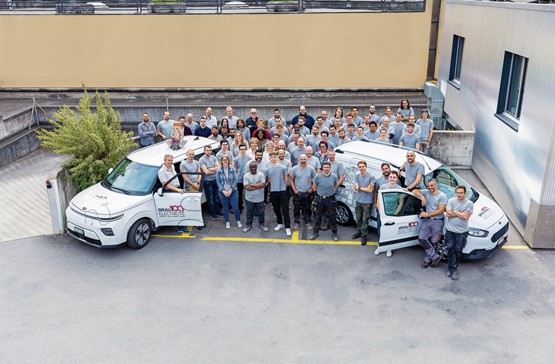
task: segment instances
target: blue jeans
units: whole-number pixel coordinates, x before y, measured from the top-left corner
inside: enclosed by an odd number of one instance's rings
[[[445,239],[448,255],[448,268],[451,273],[456,272],[458,267],[459,262],[462,254],[462,251],[466,245],[468,233],[455,233],[448,230],[446,232]]]
[[[213,217],[217,216],[218,206],[218,188],[216,180],[210,181],[204,181],[204,191],[207,202],[209,209],[210,215]]]
[[[265,219],[264,212],[264,205],[263,201],[255,203],[247,200],[245,201],[246,205],[246,217],[247,221],[246,222],[247,226],[252,226],[253,220],[255,215],[258,219],[259,224],[264,224]]]
[[[223,192],[219,192],[219,197],[222,204],[223,210],[223,214],[225,222],[229,222],[229,206],[231,205],[232,210],[233,210],[236,221],[240,221],[240,214],[238,206],[238,193],[235,189],[230,196],[226,197]]]

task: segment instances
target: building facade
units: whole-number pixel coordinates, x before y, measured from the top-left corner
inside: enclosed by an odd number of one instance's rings
[[[444,110],[454,122],[463,129],[475,131],[472,167],[500,204],[529,244],[536,248],[555,248],[555,160],[554,156],[555,124],[555,113],[550,110],[555,107],[555,45],[552,38],[555,33],[555,7],[551,5],[505,3],[481,1],[447,0],[444,9],[441,39],[438,85],[445,96]]]

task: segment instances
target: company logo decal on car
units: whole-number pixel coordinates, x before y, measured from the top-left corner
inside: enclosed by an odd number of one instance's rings
[[[494,213],[489,207],[485,206],[481,209],[481,211],[478,215],[478,216],[483,218],[484,219],[488,219]]]

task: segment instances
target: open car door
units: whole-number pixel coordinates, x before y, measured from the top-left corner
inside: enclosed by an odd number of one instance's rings
[[[159,226],[204,226],[202,212],[202,192],[191,192],[186,191],[182,194],[168,190],[163,187],[154,193],[154,199]],[[178,174],[171,179],[177,178]],[[202,191],[202,184],[200,190]]]
[[[402,190],[386,190],[384,191],[378,191],[378,197],[377,202],[379,206],[380,222],[381,222],[380,231],[378,242],[378,247],[375,252],[376,255],[386,251],[389,257],[392,250],[417,245],[419,244],[418,237],[421,225],[421,220],[419,216],[422,201],[410,192]]]

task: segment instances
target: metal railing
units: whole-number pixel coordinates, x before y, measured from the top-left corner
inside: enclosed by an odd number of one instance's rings
[[[67,14],[124,13],[159,13],[163,14],[176,13],[256,13],[279,12],[347,12],[351,11],[390,12],[421,12],[425,10],[425,0],[245,0],[241,1],[219,0],[100,0],[0,0],[0,12],[4,14],[30,12]]]

